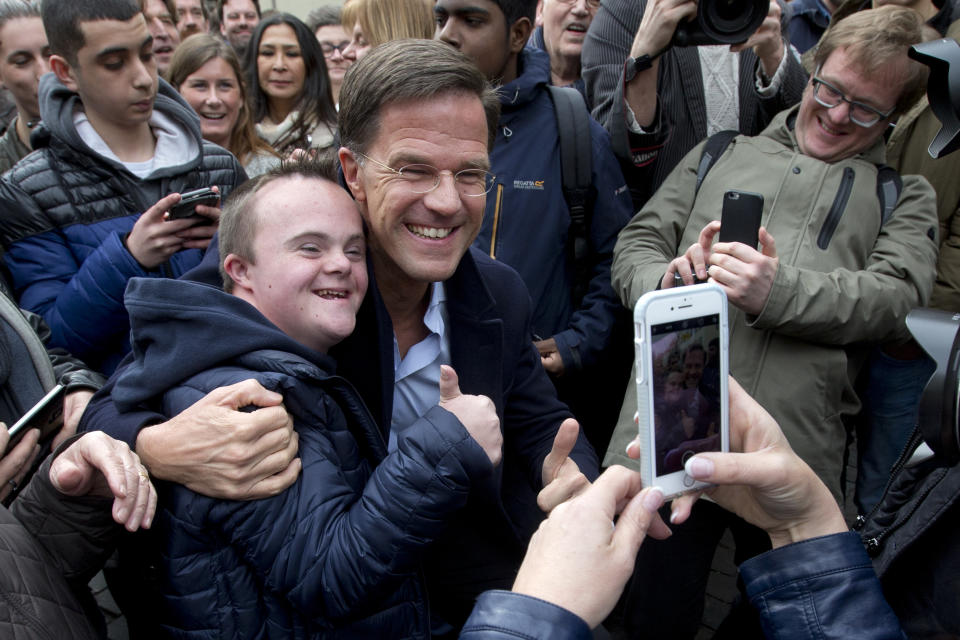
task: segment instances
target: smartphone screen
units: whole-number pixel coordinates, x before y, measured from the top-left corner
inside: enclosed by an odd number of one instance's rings
[[[653,453],[655,476],[661,476],[682,470],[687,458],[699,452],[721,450],[721,407],[720,318],[719,313],[650,325],[654,421],[656,449]]]

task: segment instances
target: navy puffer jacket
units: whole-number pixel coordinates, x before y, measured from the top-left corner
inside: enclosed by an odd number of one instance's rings
[[[485,453],[450,412],[436,406],[399,435],[397,450],[388,454],[382,436],[352,385],[332,374],[332,360],[293,341],[242,300],[214,288],[185,281],[133,279],[125,300],[130,311],[135,360],[121,373],[111,394],[121,412],[160,395],[165,415],[176,415],[215,388],[252,378],[284,396],[284,406],[294,418],[303,470],[295,484],[275,497],[245,502],[210,499],[178,485],[160,484],[161,501],[155,525],[166,603],[160,615],[168,633],[177,638],[429,638],[429,616],[419,570],[420,560],[454,513],[465,505],[472,485],[490,478],[494,470]]]
[[[52,330],[51,346],[62,347],[100,371],[110,373],[129,348],[127,319],[122,297],[127,281],[133,277],[177,277],[199,263],[203,252],[194,249],[182,250],[156,269],[145,270],[126,249],[124,239],[142,212],[169,193],[217,185],[223,198],[247,178],[242,167],[227,150],[202,140],[198,118],[186,102],[162,79],[154,108],[175,122],[186,134],[193,155],[181,163],[159,168],[146,179],[136,177],[121,164],[98,154],[81,139],[72,120],[80,99],[49,73],[40,80],[40,101],[43,123],[32,139],[36,150],[8,171],[0,182],[0,207],[3,213],[0,238],[7,252],[4,258],[19,305],[42,316]]]

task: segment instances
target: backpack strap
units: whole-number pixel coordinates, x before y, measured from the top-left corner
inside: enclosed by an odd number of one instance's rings
[[[697,193],[705,177],[739,132],[735,130],[724,130],[714,134],[708,138],[706,143],[703,148],[701,158],[697,170],[697,175],[695,193]]]
[[[893,168],[887,165],[877,165],[877,196],[881,206],[881,225],[885,224],[891,216],[897,205],[902,189],[902,180],[898,172]]]
[[[898,172],[893,168],[887,165],[877,165],[877,195],[881,208],[881,225],[885,224],[892,215],[897,205],[902,189],[902,180]],[[703,149],[697,171],[696,188],[697,193],[706,175],[738,134],[736,130],[723,130],[709,137]]]
[[[575,307],[579,305],[588,288],[590,272],[590,252],[589,231],[592,219],[593,203],[590,196],[592,188],[592,145],[590,129],[590,115],[582,96],[576,89],[549,85],[547,89],[553,103],[558,127],[563,193],[570,213],[571,221],[567,244],[568,263],[573,265],[574,276],[572,297]]]

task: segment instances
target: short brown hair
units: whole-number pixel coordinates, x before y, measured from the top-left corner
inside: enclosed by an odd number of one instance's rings
[[[381,111],[385,105],[400,102],[430,100],[450,93],[473,95],[482,103],[486,116],[488,131],[488,149],[492,146],[499,117],[500,105],[497,95],[471,59],[448,45],[437,40],[394,40],[375,48],[351,66],[346,75],[340,92],[339,130],[342,146],[361,153],[365,151],[379,132]]]
[[[904,112],[921,97],[926,88],[927,66],[908,58],[909,47],[924,40],[924,22],[918,11],[894,5],[888,5],[854,13],[831,25],[822,38],[814,55],[814,64],[819,69],[834,51],[843,49],[853,65],[863,74],[888,78],[892,81],[902,82],[903,87],[891,117],[895,117]]]
[[[337,184],[337,159],[333,149],[325,149],[311,156],[304,156],[297,160],[285,161],[269,171],[247,181],[233,191],[227,199],[222,208],[218,232],[219,269],[225,292],[232,293],[235,283],[224,268],[224,259],[233,253],[251,263],[255,263],[253,248],[254,239],[258,226],[259,217],[255,202],[257,193],[270,183],[280,179],[299,177],[325,180]]]

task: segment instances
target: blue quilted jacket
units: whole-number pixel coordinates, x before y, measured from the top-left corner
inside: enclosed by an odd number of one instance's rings
[[[199,152],[179,165],[161,168],[146,179],[139,179],[120,164],[100,156],[82,141],[72,121],[80,99],[49,73],[40,82],[40,103],[44,129],[34,133],[34,151],[5,174],[0,184],[0,207],[3,212],[0,238],[7,252],[4,258],[20,306],[41,315],[52,330],[51,346],[64,348],[96,369],[109,374],[129,348],[129,327],[122,299],[127,281],[132,277],[176,277],[201,262],[202,252],[194,249],[177,252],[168,262],[151,271],[141,267],[125,247],[123,240],[141,214],[164,195],[218,184],[223,197],[247,178],[242,167],[228,151],[202,140],[198,118],[185,101],[162,79],[154,108],[177,122],[192,138]]]
[[[494,470],[484,452],[451,413],[437,406],[400,434],[397,450],[388,454],[380,432],[353,387],[343,379],[331,374],[333,361],[292,341],[246,302],[208,286],[185,281],[132,279],[125,300],[131,316],[134,360],[120,375],[111,394],[121,412],[160,395],[164,414],[175,415],[213,389],[251,378],[282,394],[297,431],[303,471],[292,487],[272,498],[245,502],[210,499],[175,484],[163,484],[155,527],[166,603],[159,613],[168,633],[177,638],[429,638],[429,618],[419,568],[422,556],[454,512],[466,504],[472,485],[489,480]]]

